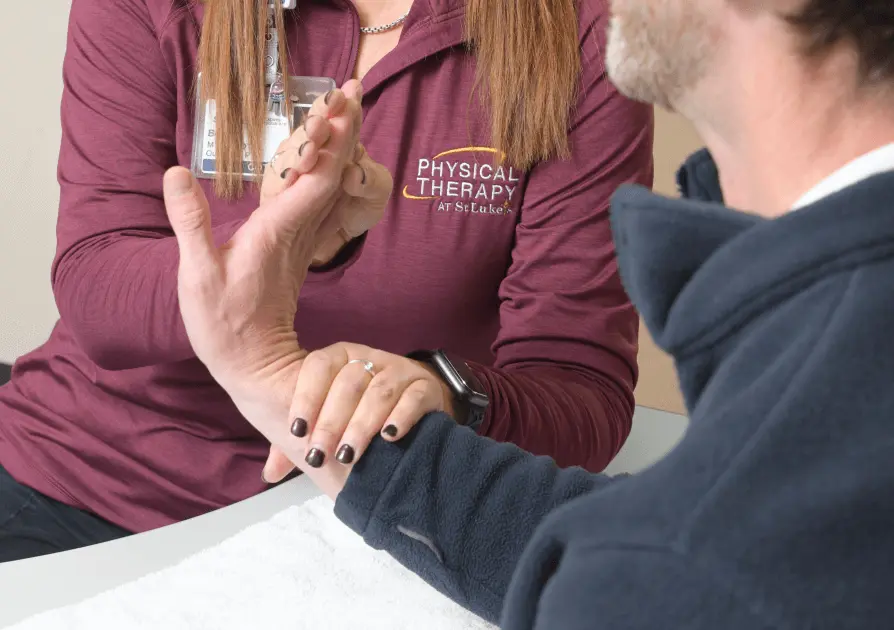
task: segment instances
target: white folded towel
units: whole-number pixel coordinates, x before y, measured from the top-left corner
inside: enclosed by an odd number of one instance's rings
[[[74,605],[43,613],[12,626],[9,630],[80,630],[113,629],[216,630],[292,629],[322,630],[350,628],[366,630],[482,630],[494,627],[450,601],[384,553],[373,550],[334,516],[331,501],[322,497],[287,510],[169,568]]]

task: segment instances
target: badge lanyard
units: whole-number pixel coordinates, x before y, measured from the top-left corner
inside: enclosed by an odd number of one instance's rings
[[[267,93],[267,111],[264,125],[262,161],[264,165],[270,161],[280,143],[287,138],[291,132],[290,124],[304,117],[295,110],[306,112],[315,100],[336,87],[335,80],[325,77],[310,77],[292,76],[289,80],[290,103],[285,103],[285,87],[279,59],[279,35],[275,26],[275,7],[271,3],[267,14],[265,58],[265,89]],[[203,101],[201,97],[201,73],[197,79],[197,92],[192,160],[191,167],[196,176],[202,178],[213,178],[217,175],[216,137],[216,105],[213,100]],[[252,180],[255,176],[246,138],[244,145],[242,176],[244,180]],[[279,0],[285,9],[296,9],[297,0]]]
[[[270,4],[268,8],[266,31],[265,78],[265,84],[268,90],[267,110],[271,115],[288,117],[288,112],[283,105],[285,94],[284,84],[281,69],[279,51],[279,34],[275,24],[275,9]]]

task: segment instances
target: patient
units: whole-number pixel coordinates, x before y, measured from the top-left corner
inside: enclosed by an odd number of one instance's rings
[[[606,64],[619,89],[640,100],[672,107],[693,121],[711,150],[693,157],[679,174],[684,200],[666,199],[634,186],[623,189],[614,198],[613,223],[625,285],[658,342],[675,357],[692,425],[681,444],[661,462],[639,475],[616,480],[579,469],[559,469],[552,461],[482,437],[435,413],[395,444],[377,438],[353,469],[334,464],[310,470],[301,459],[308,443],[289,434],[289,404],[303,352],[294,339],[271,342],[263,318],[294,305],[296,292],[277,276],[277,256],[309,263],[306,241],[326,216],[326,190],[341,168],[336,158],[301,178],[257,213],[231,248],[220,252],[209,239],[207,206],[187,171],[175,170],[166,175],[167,209],[182,251],[180,306],[194,348],[246,417],[333,498],[338,516],[374,547],[386,550],[449,596],[505,628],[668,630],[847,629],[890,628],[894,622],[894,425],[894,290],[894,5],[888,0],[845,2],[834,0],[617,0]],[[252,259],[265,274],[261,292],[250,297],[228,283],[226,271],[236,255]],[[221,326],[221,315],[235,318],[236,327]]]

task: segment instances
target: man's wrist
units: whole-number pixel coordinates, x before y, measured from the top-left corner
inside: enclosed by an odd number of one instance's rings
[[[297,346],[296,349],[280,356],[274,361],[252,372],[247,376],[243,373],[213,375],[218,382],[225,389],[244,416],[253,422],[263,422],[263,418],[249,415],[248,409],[257,410],[265,416],[279,412],[283,418],[288,414],[301,366],[308,353]],[[243,407],[247,408],[244,412]]]
[[[302,349],[297,349],[250,378],[231,376],[232,385],[228,387],[223,381],[219,381],[230,396],[239,411],[271,444],[275,446],[328,496],[334,500],[344,486],[349,472],[348,467],[337,465],[316,469],[308,467],[304,461],[305,453],[303,442],[294,438],[290,431],[289,413],[303,359],[309,354]]]

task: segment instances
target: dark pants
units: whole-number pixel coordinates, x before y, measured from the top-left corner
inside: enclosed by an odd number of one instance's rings
[[[127,531],[91,514],[56,501],[18,483],[0,466],[0,563],[43,555],[109,541],[131,535]]]

